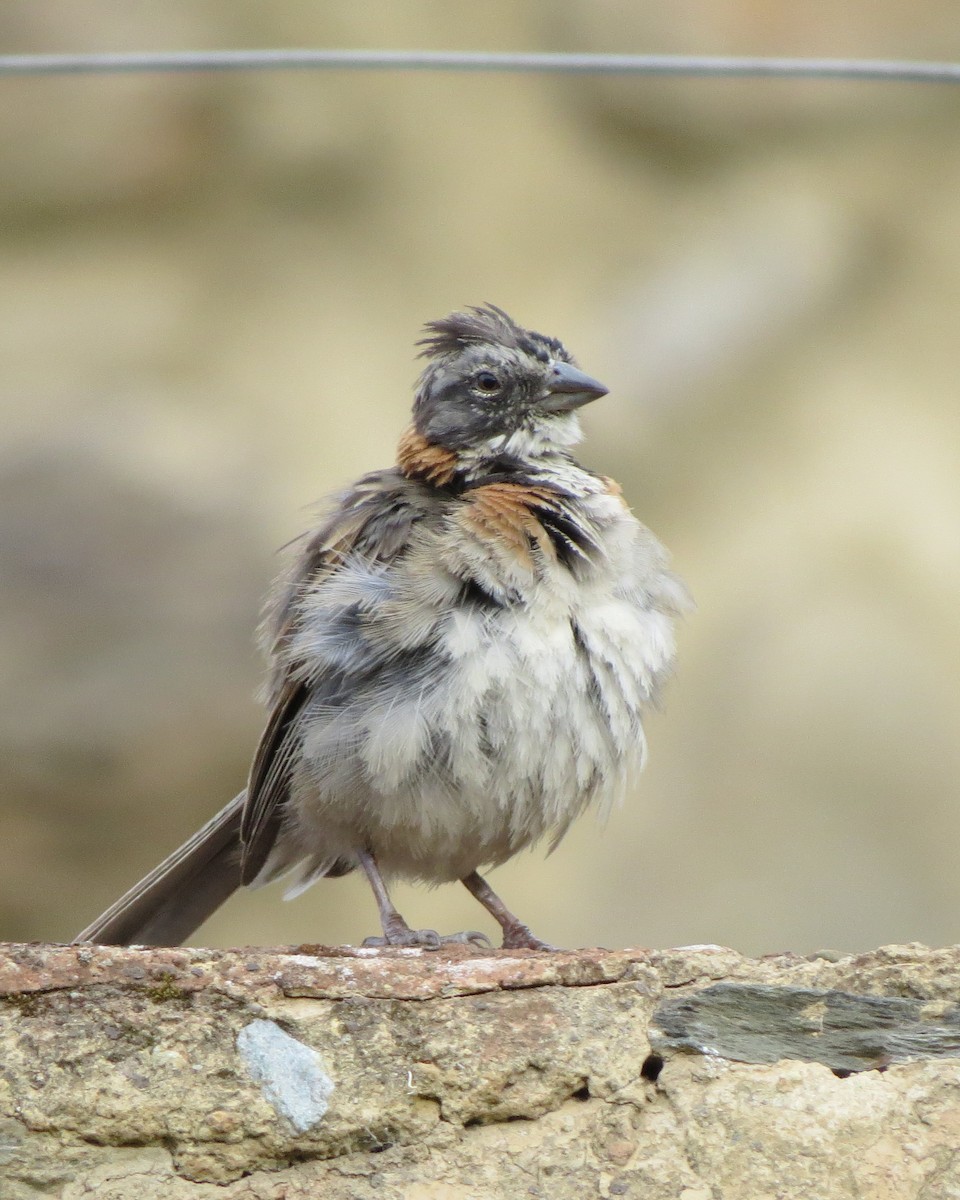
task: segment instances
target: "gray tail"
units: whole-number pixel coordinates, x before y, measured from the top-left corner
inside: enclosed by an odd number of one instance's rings
[[[126,893],[75,938],[73,942],[91,942],[110,945],[178,945],[193,933],[240,885],[240,824],[245,795],[243,791],[186,842]]]

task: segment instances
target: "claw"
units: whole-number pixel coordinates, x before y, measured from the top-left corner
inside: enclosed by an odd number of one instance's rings
[[[434,930],[428,929],[416,930],[408,928],[391,932],[388,936],[370,936],[361,943],[365,947],[381,947],[394,946],[419,947],[430,950],[438,950],[442,945],[467,944],[485,948],[493,948],[490,939],[480,931],[470,930],[448,935],[440,935]]]
[[[392,931],[387,935],[366,937],[361,945],[365,947],[385,947],[389,946],[408,947],[419,947],[434,950],[439,948],[442,940],[437,932],[429,929],[417,930],[406,928]]]
[[[480,931],[472,930],[467,930],[462,932],[443,936],[440,942],[447,943],[470,944],[480,947],[492,949],[493,945],[488,936]]]
[[[502,949],[517,949],[522,948],[543,951],[555,951],[556,947],[536,937],[528,927],[519,922],[505,932],[502,944]]]

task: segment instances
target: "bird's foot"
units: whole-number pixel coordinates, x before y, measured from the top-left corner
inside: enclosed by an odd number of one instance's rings
[[[517,922],[504,927],[504,937],[501,945],[503,949],[527,949],[543,951],[555,951],[556,947],[540,939],[533,934],[529,927],[521,922]]]
[[[362,946],[366,948],[387,947],[417,947],[434,950],[439,949],[441,943],[439,934],[435,931],[427,929],[417,930],[409,928],[403,931],[391,932],[389,936],[369,936],[363,940]]]
[[[465,944],[487,949],[492,949],[493,945],[488,936],[480,931],[467,930],[441,937],[441,942],[445,944]]]
[[[437,950],[446,945],[464,944],[485,948],[492,948],[492,942],[483,932],[470,930],[441,936],[436,930],[426,929],[415,930],[407,926],[392,925],[384,930],[384,937],[368,937],[361,944],[365,947],[418,947],[430,950]]]

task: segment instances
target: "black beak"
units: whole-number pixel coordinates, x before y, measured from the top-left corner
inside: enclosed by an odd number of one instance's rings
[[[609,389],[594,379],[567,363],[560,361],[553,364],[547,383],[547,393],[541,406],[549,412],[567,412],[580,407],[608,393]]]

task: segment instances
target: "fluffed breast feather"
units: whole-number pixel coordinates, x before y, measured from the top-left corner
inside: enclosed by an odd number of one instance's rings
[[[316,812],[333,853],[337,853],[338,805],[377,804],[377,824],[422,822],[442,796],[459,796],[457,809],[443,808],[451,830],[442,855],[434,852],[445,831],[426,836],[434,856],[420,861],[412,838],[394,865],[401,873],[435,880],[441,859],[448,878],[467,863],[459,843],[475,848],[481,829],[500,827],[498,839],[483,847],[483,861],[501,861],[550,831],[556,842],[587,803],[609,804],[646,755],[641,716],[670,671],[674,653],[672,616],[686,608],[684,587],[667,569],[665,552],[651,533],[634,518],[611,483],[570,463],[547,473],[444,488],[426,480],[443,465],[419,458],[425,472],[414,478],[399,468],[368,475],[338,501],[334,516],[303,544],[264,625],[273,659],[272,716],[255,760],[243,830],[245,882],[274,869],[281,812]],[[511,804],[499,826],[481,820],[482,805]],[[308,806],[287,803],[306,788],[321,799]]]
[[[555,548],[544,526],[535,513],[535,504],[550,504],[545,490],[518,483],[497,482],[476,488],[467,495],[457,514],[457,526],[487,546],[492,556],[508,560],[512,557],[523,568],[531,571],[535,568],[534,553],[537,549],[543,554],[556,557]]]
[[[632,597],[644,607],[657,607],[674,616],[689,609],[685,586],[668,570],[666,553],[655,537],[631,515],[614,481],[577,469],[580,496],[575,499],[561,481],[491,482],[449,493],[393,469],[368,475],[337,501],[334,516],[303,543],[266,613],[261,633],[276,666],[269,694],[274,703],[291,677],[317,682],[319,663],[310,662],[318,648],[324,663],[336,638],[344,639],[344,629],[327,629],[330,615],[350,609],[358,630],[398,624],[393,610],[413,588],[432,607],[431,620],[460,601],[497,608],[524,603],[520,586],[538,581],[537,602],[548,600],[550,591],[564,608],[583,599],[569,584],[571,576]],[[420,622],[414,622],[403,640],[414,641]]]

